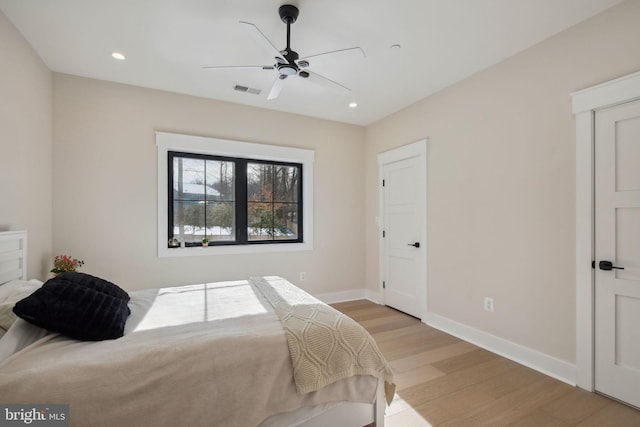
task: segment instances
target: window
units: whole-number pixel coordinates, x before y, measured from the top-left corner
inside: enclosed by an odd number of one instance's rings
[[[289,243],[302,241],[302,184],[302,164],[204,155],[169,151],[168,155],[169,175],[168,247],[179,247],[179,242],[185,242],[185,246],[199,246],[205,238],[210,245],[269,243]]]
[[[158,150],[158,256],[194,256],[220,254],[274,252],[308,250],[313,249],[313,166],[314,154],[311,150],[156,132],[156,143]],[[209,247],[203,248],[201,243],[206,236]]]
[[[302,241],[302,230],[299,224],[303,221],[300,207],[302,199],[301,188],[302,164],[280,164],[276,163],[249,161],[246,168],[247,196],[247,216],[248,242],[273,241]]]

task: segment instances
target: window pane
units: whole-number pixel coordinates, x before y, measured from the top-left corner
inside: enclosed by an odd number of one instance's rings
[[[273,202],[273,165],[258,163],[247,163],[247,197],[249,202]]]
[[[232,162],[216,160],[206,160],[206,192],[208,201],[234,201],[235,188],[234,185],[235,178],[234,163]]]
[[[299,175],[301,169],[297,166],[257,163],[247,163],[248,216],[248,241],[265,240],[294,240],[298,238],[298,219],[299,211],[298,197],[300,188]]]
[[[179,238],[177,240],[187,242],[202,238],[200,236],[204,234],[205,221],[204,198],[204,170],[205,163],[203,160],[187,158],[174,157],[173,162],[173,225],[173,237]]]
[[[273,226],[273,216],[272,203],[248,202],[248,240],[252,241],[259,240],[273,240],[274,231]]]
[[[173,236],[187,243],[199,243],[206,235],[212,242],[219,241],[235,241],[235,165],[233,161],[227,161],[212,159],[204,159],[174,156],[173,161]]]
[[[298,228],[297,217],[298,204],[290,203],[276,203],[274,206],[274,238],[277,240],[286,240],[297,239],[298,235]]]
[[[173,160],[173,179],[174,199],[191,200],[204,200],[204,187],[205,165],[204,160],[176,157]]]
[[[174,200],[173,235],[180,241],[190,242],[203,239],[205,231],[205,214],[204,203],[196,201],[186,201]]]
[[[233,202],[211,202],[207,204],[206,212],[207,236],[211,242],[220,241],[235,241],[235,206]]]
[[[274,185],[275,189],[274,200],[276,202],[298,202],[299,178],[299,168],[294,166],[290,166],[276,165],[275,168]]]

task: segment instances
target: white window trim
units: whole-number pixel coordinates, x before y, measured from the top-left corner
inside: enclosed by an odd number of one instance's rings
[[[162,132],[156,132],[158,183],[158,228],[157,233],[158,257],[204,256],[209,255],[266,253],[281,252],[307,251],[313,249],[313,166],[315,154],[313,150],[244,142],[206,137],[177,134]],[[303,164],[303,243],[290,243],[247,245],[233,245],[200,247],[167,248],[168,208],[168,194],[167,190],[168,174],[168,151],[177,151],[189,153],[285,162]]]

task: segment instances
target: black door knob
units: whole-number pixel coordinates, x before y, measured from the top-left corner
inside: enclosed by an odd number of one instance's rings
[[[408,244],[410,246],[414,246],[412,247],[418,248],[420,247],[420,243],[418,242],[414,242],[416,243]]]
[[[599,268],[602,270],[608,271],[614,269],[624,269],[623,267],[619,267],[613,266],[612,262],[610,261],[600,261],[599,264]]]

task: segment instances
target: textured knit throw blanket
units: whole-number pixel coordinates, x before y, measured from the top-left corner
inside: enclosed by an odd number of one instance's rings
[[[342,313],[325,304],[280,277],[259,277],[250,279],[254,285],[273,306],[284,327],[293,366],[295,384],[299,393],[306,393],[318,390],[325,386],[341,379],[357,375],[370,375],[385,381],[385,394],[388,405],[393,398],[395,390],[392,371],[370,334],[360,325]]]

